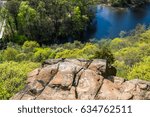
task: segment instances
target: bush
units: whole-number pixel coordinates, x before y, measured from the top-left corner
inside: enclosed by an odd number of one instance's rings
[[[3,56],[1,50],[0,53],[0,64],[3,60]]]
[[[19,53],[21,54],[16,55],[16,61],[24,61],[28,59],[27,54],[23,53]],[[31,57],[31,56],[30,55],[30,57]]]
[[[113,49],[111,50],[115,52],[123,48],[127,47],[131,45],[129,41],[128,40],[123,38],[124,39],[118,38],[116,38],[112,40],[110,44],[110,48]]]
[[[101,48],[97,51],[94,53],[94,57],[92,58],[103,59],[107,60],[108,64],[112,64],[114,61],[115,60],[113,55],[110,49],[106,47],[103,47]]]
[[[0,65],[0,75],[1,73],[0,78],[0,99],[8,99],[18,92],[19,91],[23,89],[24,88],[27,76],[26,76],[28,72],[32,72],[31,71],[39,66],[39,63],[27,62],[19,62],[21,63],[15,62],[11,62],[11,61],[9,62],[5,62],[1,64]]]
[[[94,58],[94,54],[98,49],[96,45],[95,44],[87,43],[84,47],[80,49],[81,48],[77,49],[79,48],[70,49],[66,49],[57,53],[56,54],[55,58],[79,58],[90,59]]]
[[[120,77],[127,78],[127,75],[129,71],[131,68],[131,67],[125,64],[124,61],[120,61],[116,60],[113,65],[117,70],[117,76]]]
[[[58,58],[72,58],[73,56],[72,55],[74,51],[66,49],[62,51],[57,53],[56,54],[55,58],[57,59]],[[77,58],[77,54],[76,56],[73,57],[76,58]]]
[[[143,57],[146,56],[150,56],[150,43],[142,42],[139,42],[135,43],[135,46],[138,47],[143,55]]]
[[[4,51],[2,54],[3,56],[3,60],[6,61],[13,61],[11,60],[15,61],[16,60],[16,56],[19,52],[15,49],[11,47],[9,47],[5,50]]]
[[[54,59],[56,55],[56,51],[52,50],[51,53],[48,58],[50,59]]]
[[[61,46],[65,49],[69,49],[82,48],[84,47],[84,43],[83,45],[80,41],[74,41],[74,43],[66,43]]]
[[[52,50],[51,52],[51,48],[37,48],[36,47],[35,52],[33,57],[34,61],[41,62],[47,59],[48,59],[51,54]]]
[[[144,57],[142,62],[135,64],[131,70],[128,74],[128,78],[129,80],[134,79],[138,79],[150,81],[150,56],[148,57]]]
[[[120,61],[124,61],[125,64],[131,66],[132,66],[136,63],[137,63],[141,61],[143,56],[144,56],[143,51],[138,47],[126,47],[128,48],[124,48],[119,51],[118,51],[113,55],[115,55],[115,59]]]
[[[142,41],[143,43],[143,41],[147,43],[150,43],[150,30],[147,30],[147,31],[141,34],[140,37],[140,41]]]
[[[22,48],[24,52],[33,52],[34,49],[39,47],[40,45],[35,41],[27,41],[23,44]]]

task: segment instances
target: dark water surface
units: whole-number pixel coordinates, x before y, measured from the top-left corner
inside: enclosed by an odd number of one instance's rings
[[[113,38],[119,36],[120,32],[123,31],[129,31],[135,28],[137,24],[145,24],[147,27],[150,23],[150,5],[147,5],[140,8],[134,9],[126,8],[120,9],[122,8],[115,8],[107,6],[99,5],[98,5],[96,9],[96,16],[94,20],[95,25],[96,29],[94,34],[90,35],[90,38],[94,38],[98,39],[105,38]]]

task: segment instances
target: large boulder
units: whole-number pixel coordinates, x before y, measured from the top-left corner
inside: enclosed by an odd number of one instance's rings
[[[43,63],[41,68],[35,69],[35,70],[28,74],[27,84],[25,88],[10,99],[17,100],[77,100],[104,100],[109,99],[113,100],[120,99],[118,100],[140,99],[150,99],[150,82],[135,79],[135,80],[128,81],[123,78],[115,77],[117,76],[112,76],[111,72],[114,71],[114,67],[109,66],[108,68],[107,63],[105,60],[96,59],[94,60],[71,59],[50,59],[52,60],[48,60]]]

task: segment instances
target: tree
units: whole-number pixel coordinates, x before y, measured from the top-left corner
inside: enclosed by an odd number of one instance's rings
[[[19,30],[19,34],[23,34],[27,36],[29,38],[34,38],[33,34],[32,33],[32,29],[31,31],[33,24],[34,26],[34,21],[35,21],[38,14],[36,11],[36,10],[29,6],[29,2],[21,2],[19,9],[19,11],[17,15],[19,22],[19,27],[20,25]]]
[[[68,38],[81,39],[83,35],[83,33],[86,29],[92,18],[93,14],[91,10],[90,9],[91,6],[94,2],[94,0],[30,0],[26,1],[15,0],[11,1],[7,1],[5,9],[7,16],[7,22],[9,26],[7,30],[11,29],[11,33],[7,33],[8,35],[11,34],[14,40],[10,40],[13,41],[17,39],[13,37],[21,37],[15,35],[19,35],[27,37],[27,39],[31,40],[35,40],[42,45],[42,43],[46,44],[57,43],[61,43],[67,41]],[[14,11],[13,12],[14,5],[15,7]]]

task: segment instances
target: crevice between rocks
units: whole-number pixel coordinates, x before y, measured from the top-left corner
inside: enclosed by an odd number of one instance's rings
[[[101,82],[100,86],[96,93],[94,97],[94,99],[95,99],[99,98],[97,97],[99,92],[100,92],[101,89],[104,83],[104,79],[106,78],[103,78]]]
[[[86,61],[86,64],[82,68],[75,73],[74,73],[75,75],[74,75],[73,82],[72,82],[72,86],[74,86],[75,87],[75,98],[78,99],[78,92],[77,92],[77,87],[80,79],[80,80],[82,73],[80,75],[78,75],[82,70],[88,69],[89,66],[89,67],[93,60],[90,60],[90,61]],[[82,62],[81,61],[83,62],[83,61],[78,59],[78,61]],[[85,61],[84,61],[85,62]],[[76,68],[75,69],[76,69]]]
[[[54,74],[52,78],[51,77],[47,84],[46,83],[42,91],[36,96],[34,100],[36,100],[38,96],[42,94],[42,93],[46,87],[51,81],[52,79],[53,81],[53,79],[57,73],[58,73],[60,64],[58,64],[56,73]]]

